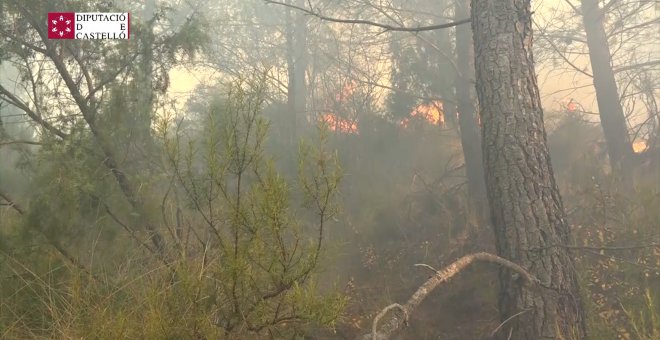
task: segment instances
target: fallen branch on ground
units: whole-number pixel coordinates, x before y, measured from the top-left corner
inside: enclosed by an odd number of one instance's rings
[[[371,334],[366,334],[361,338],[365,340],[368,339],[379,340],[388,339],[402,326],[407,323],[408,317],[427,295],[441,284],[447,281],[470,265],[475,262],[489,262],[498,264],[511,270],[519,274],[527,284],[536,285],[539,281],[523,268],[517,264],[495,255],[483,252],[466,255],[462,257],[443,269],[439,271],[422,285],[416,291],[405,304],[401,305],[397,304],[393,304],[383,309],[376,317],[373,322]],[[383,326],[381,331],[378,331],[378,323],[383,316],[389,311],[396,308],[403,313],[395,314],[390,321]]]

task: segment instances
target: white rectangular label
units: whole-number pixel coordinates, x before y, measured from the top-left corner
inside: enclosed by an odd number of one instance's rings
[[[89,12],[87,13],[75,13],[75,39],[129,39],[130,33],[130,13],[109,13]]]

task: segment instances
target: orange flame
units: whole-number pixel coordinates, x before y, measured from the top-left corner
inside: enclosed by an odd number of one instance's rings
[[[351,80],[351,81],[347,83],[343,86],[342,91],[338,93],[335,97],[336,101],[341,103],[343,102],[352,95],[357,88],[358,84],[355,80]]]
[[[410,121],[410,119],[406,117],[399,121],[399,126],[403,127],[404,128],[408,128]]]
[[[577,104],[573,102],[569,102],[571,103],[568,103],[567,108],[569,112],[573,112],[577,110]]]
[[[580,107],[578,102],[571,98],[565,105],[568,112],[577,112]]]
[[[641,141],[637,141],[632,144],[633,150],[636,153],[643,153],[648,147],[647,142],[643,140],[639,140]]]
[[[321,115],[321,120],[328,124],[329,129],[332,131],[348,134],[358,134],[358,127],[356,122],[343,118],[331,113]]]
[[[438,100],[433,101],[425,104],[421,104],[414,108],[410,115],[414,117],[419,117],[424,119],[432,124],[440,125],[444,125],[445,119],[443,109],[443,105],[442,101]],[[407,123],[404,124],[407,125]]]

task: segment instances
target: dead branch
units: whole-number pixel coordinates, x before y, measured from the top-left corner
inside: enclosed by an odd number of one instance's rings
[[[17,203],[5,192],[1,190],[0,191],[0,198],[4,199],[7,203],[10,208],[12,208],[17,211],[20,215],[24,215],[25,214],[25,210],[22,206]]]
[[[372,326],[372,331],[371,335],[372,339],[378,338],[377,337],[377,332],[378,324],[381,318],[386,315],[388,311],[393,309],[396,308],[400,309],[403,313],[404,315],[404,323],[407,323],[408,317],[406,309],[398,303],[394,303],[386,307],[374,318]]]
[[[649,66],[655,66],[660,64],[660,60],[653,60],[645,62],[629,65],[623,66],[619,68],[613,70],[614,74],[626,71],[644,67]]]
[[[474,262],[485,262],[496,263],[517,273],[522,277],[527,284],[536,285],[539,281],[522,267],[508,260],[492,254],[482,252],[463,256],[448,266],[439,271],[422,285],[417,290],[404,305],[394,304],[387,307],[380,312],[373,321],[371,334],[363,335],[362,340],[371,339],[388,339],[402,326],[407,323],[408,316],[412,313],[428,294],[441,284],[446,282]],[[380,332],[377,331],[377,325],[380,319],[390,310],[396,308],[402,310],[402,315],[396,313],[390,321],[383,326]]]
[[[507,323],[513,319],[531,310],[530,308],[522,310],[522,311],[511,316],[498,325],[498,327],[491,332],[490,337],[493,338],[502,327]]]
[[[39,145],[44,145],[43,143],[34,141],[24,140],[10,140],[12,141],[0,142],[0,146],[10,145],[17,144]]]
[[[322,14],[312,8],[309,9],[302,7],[277,1],[267,0],[263,0],[268,4],[275,4],[298,10],[318,18],[323,21],[351,24],[359,24],[373,26],[382,28],[386,31],[413,32],[418,32],[435,30],[449,28],[468,23],[472,20],[469,18],[443,24],[433,25],[428,26],[408,27],[395,26],[362,19],[345,19],[329,17]]]
[[[8,90],[0,84],[0,100],[4,101],[18,108],[26,113],[32,120],[36,122],[42,126],[47,130],[63,139],[65,139],[69,136],[45,120],[36,112],[31,109],[26,103],[22,101]]]
[[[660,242],[653,242],[649,243],[641,244],[626,246],[599,246],[583,245],[585,246],[577,245],[565,245],[561,244],[551,245],[545,247],[529,248],[530,251],[536,251],[545,250],[553,248],[562,248],[574,250],[583,250],[604,251],[609,250],[613,251],[632,250],[648,248],[660,248]]]

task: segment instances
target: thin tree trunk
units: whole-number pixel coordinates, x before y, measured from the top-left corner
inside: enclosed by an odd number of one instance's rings
[[[287,89],[287,101],[288,117],[287,132],[290,139],[295,132],[295,111],[296,107],[295,102],[295,66],[294,48],[294,28],[291,10],[288,6],[285,11],[285,23],[286,45],[287,71],[288,78]],[[290,4],[290,0],[286,0],[286,4]],[[292,143],[292,139],[288,142]]]
[[[144,143],[143,146],[147,147],[151,146],[151,116],[153,108],[154,95],[153,86],[153,53],[154,33],[153,29],[156,6],[156,0],[146,0],[142,14],[142,19],[145,26],[141,37],[139,37],[141,45],[141,61],[139,65],[137,86],[138,90],[137,106],[134,128],[138,143]]]
[[[295,28],[295,40],[294,48],[295,58],[294,79],[296,95],[295,105],[296,113],[296,123],[300,123],[305,116],[306,108],[307,85],[306,82],[307,58],[307,30],[306,17],[303,12],[297,11],[296,13]],[[298,0],[296,4],[300,7],[305,7],[305,0]]]
[[[558,188],[555,182],[548,151],[541,104],[533,62],[530,0],[472,0],[472,24],[474,35],[477,94],[479,98],[483,137],[483,147],[487,189],[498,254],[520,265],[540,280],[542,288],[538,291],[532,291],[525,287],[521,279],[509,270],[500,271],[500,315],[504,322],[498,334],[504,339],[581,339],[586,337],[585,314],[579,294],[577,278],[572,259],[566,248],[558,245],[568,244],[569,230]]]
[[[478,217],[487,216],[487,203],[483,167],[480,129],[478,125],[474,100],[474,66],[472,62],[474,55],[471,26],[467,25],[458,25],[456,29],[456,52],[458,72],[455,83],[459,117],[459,124],[469,192],[470,202]],[[455,0],[455,13],[457,21],[469,16],[469,1],[463,0]]]
[[[288,78],[287,101],[290,118],[289,123],[291,143],[294,144],[297,142],[297,131],[301,121],[304,117],[306,109],[306,98],[307,94],[305,74],[307,67],[307,44],[306,46],[307,34],[306,19],[303,13],[296,12],[294,21],[291,14],[291,10],[287,7],[286,18],[286,36],[287,56]],[[304,8],[304,0],[298,0],[296,5]],[[290,0],[287,0],[286,4],[290,4]]]
[[[582,12],[593,76],[593,83],[595,88],[600,118],[607,146],[611,166],[615,174],[628,183],[631,178],[630,169],[627,165],[632,159],[633,151],[623,110],[620,100],[611,62],[611,55],[607,38],[603,23],[603,12],[598,5],[598,0],[581,0]]]

